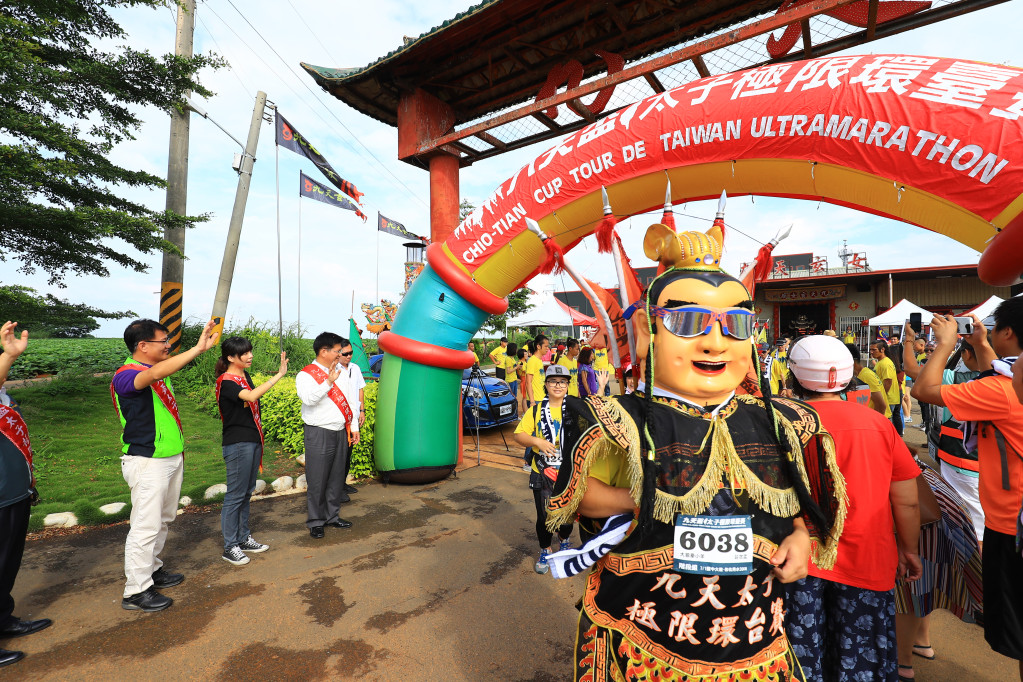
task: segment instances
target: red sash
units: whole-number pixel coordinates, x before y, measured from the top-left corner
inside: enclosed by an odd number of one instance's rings
[[[335,383],[331,383],[327,395],[338,408],[346,420],[345,428],[348,433],[350,443],[352,438],[351,431],[351,426],[353,418],[353,414],[347,400],[341,390],[337,387]],[[308,373],[319,385],[328,379],[328,374],[316,364],[311,364],[305,367],[301,371]]]
[[[223,422],[223,414],[220,408],[220,400],[222,381],[227,380],[236,384],[243,390],[254,390],[248,384],[245,377],[226,373],[224,373],[217,378],[216,385],[216,398],[221,419]],[[249,409],[252,414],[253,420],[260,435],[261,445],[264,445],[264,435],[261,420],[260,408],[258,401],[249,402],[242,401]]]
[[[32,453],[27,426],[20,414],[12,407],[0,405],[0,433],[14,444],[23,455],[31,468],[32,464]]]
[[[155,381],[151,386],[164,406],[171,414],[177,423],[179,430],[183,433],[177,404],[174,396],[164,380]],[[130,369],[144,371],[149,368],[141,364],[134,363],[121,366],[114,374],[114,377],[121,372]],[[111,383],[110,390],[112,401],[119,420],[121,417],[116,397],[113,381]]]

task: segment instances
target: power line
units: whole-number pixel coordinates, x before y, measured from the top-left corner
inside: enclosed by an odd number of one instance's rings
[[[326,55],[333,63],[337,64],[338,62],[330,52],[328,48],[321,42],[316,33],[308,24],[304,19],[301,12],[295,7],[291,0],[287,0],[289,5],[294,10],[295,14],[300,20],[319,45],[322,47]]]
[[[219,53],[226,55],[226,51],[222,49],[214,36],[199,14],[197,12],[196,18],[213,43]],[[228,63],[228,69],[236,78],[242,86],[246,93],[251,94],[254,90],[247,85],[241,77],[237,70]],[[213,12],[212,8],[209,9]]]
[[[314,98],[349,135],[390,175],[418,201],[429,209],[429,204],[424,201],[382,162],[347,126],[334,112],[331,108],[326,106],[309,86],[304,78],[294,70],[269,42],[237,7],[232,0],[226,0],[245,22],[270,49]]]

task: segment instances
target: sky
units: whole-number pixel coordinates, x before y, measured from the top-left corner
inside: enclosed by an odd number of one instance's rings
[[[298,171],[325,182],[310,162],[287,150],[275,150],[272,126],[262,125],[227,316],[229,327],[251,319],[275,323],[278,316],[277,215],[281,233],[280,265],[284,325],[300,322],[308,337],[326,329],[346,335],[352,308],[384,298],[398,302],[403,285],[404,239],[375,231],[378,210],[417,234],[429,234],[429,173],[397,160],[397,130],[355,111],[321,90],[299,66],[299,61],[329,67],[363,67],[401,45],[403,36],[418,36],[471,6],[471,0],[340,2],[305,0],[198,0],[194,52],[215,52],[229,62],[230,68],[203,71],[199,80],[216,95],[193,99],[236,138],[245,140],[257,90],[263,90],[294,127],[313,143],[341,175],[363,191],[367,224],[348,211],[298,197]],[[976,263],[979,253],[948,238],[914,226],[823,203],[764,197],[743,197],[730,200],[725,221],[733,227],[722,264],[733,274],[780,228],[792,224],[792,234],[775,253],[813,252],[834,262],[844,239],[851,251],[866,251],[872,269]],[[187,213],[209,215],[211,219],[188,232],[185,246],[184,317],[196,321],[210,316],[237,183],[231,160],[240,147],[214,124],[193,114],[191,124]],[[1023,46],[1018,39],[1020,0],[1014,1],[854,48],[849,54],[900,53],[962,58],[1023,67]],[[141,256],[151,267],[143,274],[109,264],[109,278],[67,276],[64,289],[48,285],[46,273],[23,276],[15,259],[0,263],[0,282],[17,283],[106,310],[131,310],[143,317],[158,317],[161,254]],[[111,155],[116,163],[166,177],[169,124],[167,113],[151,109],[139,112],[145,122],[133,141],[118,146]],[[113,13],[128,35],[120,43],[162,54],[174,51],[175,12],[167,6],[158,10],[134,8]],[[545,143],[483,161],[460,171],[461,197],[479,205],[501,183],[551,145]],[[617,285],[610,256],[598,254],[592,235],[568,254],[575,268],[608,287]],[[620,221],[618,229],[635,265],[646,265],[641,246],[643,233],[655,215]],[[680,229],[706,229],[716,210],[713,202],[694,202],[674,207]],[[165,206],[163,191],[122,192],[158,210]],[[529,285],[535,289],[576,289],[567,279],[538,276]],[[126,320],[104,321],[95,336],[121,336]]]

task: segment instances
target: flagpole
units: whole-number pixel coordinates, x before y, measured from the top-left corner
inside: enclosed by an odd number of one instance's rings
[[[281,251],[280,208],[279,177],[279,146],[275,144],[275,178],[276,212],[277,248],[278,284],[279,326],[279,347],[281,352],[283,352],[283,305],[282,282]]]
[[[376,233],[376,296],[374,301],[374,305],[380,300],[379,293],[379,281],[380,259],[380,247],[379,249],[380,241],[380,213],[378,210],[378,227]]]
[[[628,292],[626,286],[625,274],[620,242],[615,234],[615,238],[612,242],[612,253],[615,264],[619,285],[619,294],[620,304],[624,313],[633,302],[628,300]],[[627,340],[634,372],[634,376],[637,376],[638,370],[638,362],[635,338],[631,320],[626,320],[625,324],[627,332]]]
[[[301,209],[302,203],[300,195],[298,206],[298,256],[297,279],[297,316],[299,333],[301,336],[301,254],[302,232],[302,213]]]

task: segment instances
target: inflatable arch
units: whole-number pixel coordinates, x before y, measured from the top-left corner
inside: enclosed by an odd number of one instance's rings
[[[837,56],[768,66],[702,79],[642,100],[565,138],[497,188],[445,241],[428,247],[428,265],[403,300],[391,333],[381,334],[380,345],[386,352],[377,409],[376,464],[391,480],[426,481],[446,476],[458,459],[460,370],[473,364],[465,345],[489,314],[504,311],[506,295],[532,278],[545,254],[541,241],[526,229],[525,216],[533,219],[567,251],[594,230],[602,218],[601,186],[606,187],[616,217],[635,215],[660,207],[669,178],[673,202],[752,194],[825,201],[910,223],[945,235],[981,252],[981,278],[994,286],[1015,282],[1023,266],[1023,70],[978,62],[905,55]]]

